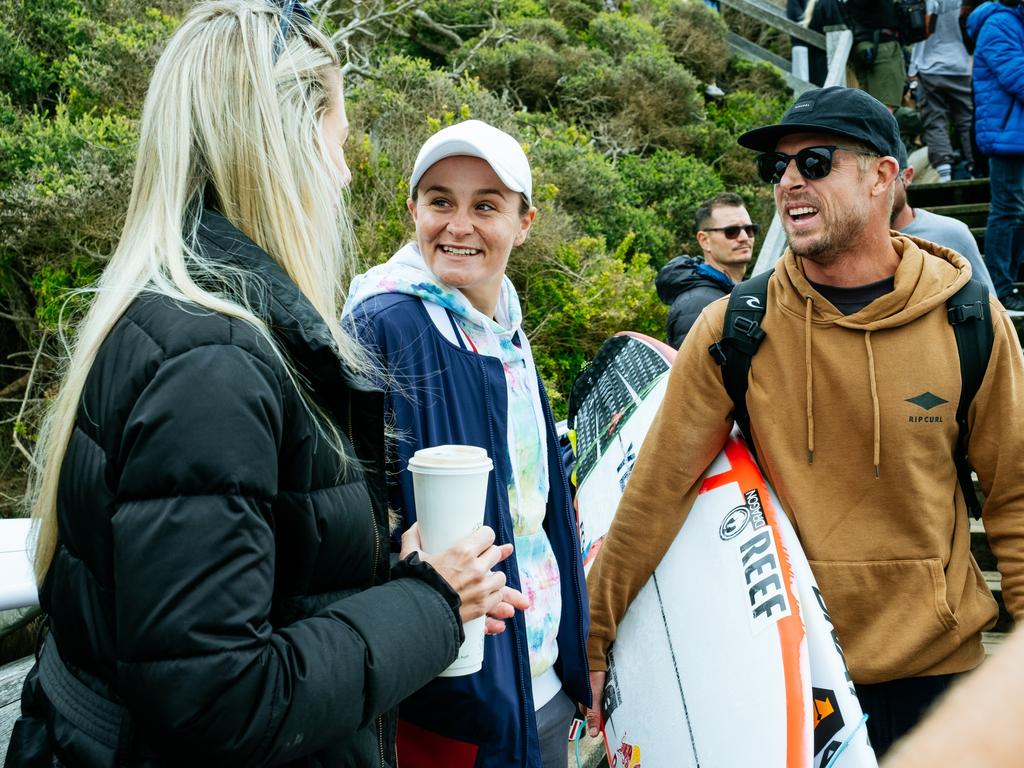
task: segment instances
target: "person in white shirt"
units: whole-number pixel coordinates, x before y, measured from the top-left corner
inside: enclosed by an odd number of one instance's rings
[[[913,46],[908,74],[917,79],[919,86],[916,90],[930,163],[938,172],[940,183],[952,180],[952,168],[956,158],[950,138],[950,122],[954,126],[959,142],[961,155],[970,171],[973,167],[971,132],[973,105],[971,82],[971,59],[965,47],[959,25],[960,0],[927,0],[926,11],[933,31],[929,37]]]

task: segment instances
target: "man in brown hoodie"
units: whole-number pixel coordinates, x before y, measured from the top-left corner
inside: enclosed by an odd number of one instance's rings
[[[956,252],[888,230],[900,129],[884,105],[860,90],[831,88],[805,92],[777,124],[741,135],[740,144],[759,151],[758,173],[774,187],[776,204],[791,246],[773,270],[762,327],[767,335],[751,362],[746,399],[753,439],[761,464],[795,526],[829,608],[866,713],[871,740],[880,754],[914,723],[954,676],[978,666],[984,656],[980,633],[996,620],[997,606],[970,552],[969,520],[952,457],[958,433],[955,416],[960,390],[959,357],[944,302],[971,278],[969,263]],[[664,402],[644,444],[608,535],[588,579],[592,619],[588,650],[596,702],[603,687],[607,653],[625,611],[665,553],[693,504],[704,472],[732,428],[732,404],[708,347],[722,338],[725,298],[704,310],[676,357]],[[998,561],[1007,607],[1016,616],[1024,610],[1024,368],[1018,337],[1000,304],[991,299],[995,338],[988,368],[969,412],[969,458],[986,493],[985,526]],[[596,729],[597,712],[589,712],[591,732]]]

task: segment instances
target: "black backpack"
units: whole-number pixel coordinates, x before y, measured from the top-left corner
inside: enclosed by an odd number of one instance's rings
[[[901,44],[907,45],[922,41],[929,37],[931,31],[928,23],[925,0],[894,0],[894,5],[896,21],[896,30]]]
[[[967,457],[968,409],[980,385],[989,361],[994,338],[987,286],[972,279],[946,301],[947,313],[955,335],[959,357],[962,386],[956,414],[959,436],[954,458],[959,482],[969,511],[978,519],[981,515],[981,505],[976,494]],[[767,271],[737,285],[730,294],[724,322],[722,339],[709,347],[709,353],[722,368],[723,383],[734,404],[734,419],[744,435],[750,450],[754,452],[745,400],[751,359],[766,335],[760,324],[765,312],[767,288],[772,272]]]

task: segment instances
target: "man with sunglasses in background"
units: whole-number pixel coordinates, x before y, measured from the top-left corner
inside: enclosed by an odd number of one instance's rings
[[[805,92],[776,124],[741,135],[740,145],[758,151],[758,175],[770,184],[790,246],[772,271],[760,323],[741,317],[751,340],[765,334],[750,362],[746,403],[753,442],[762,467],[796,528],[829,610],[865,712],[871,741],[880,754],[916,721],[956,676],[977,666],[984,657],[981,634],[997,617],[996,604],[970,552],[969,516],[953,460],[958,446],[957,406],[961,387],[959,356],[945,301],[971,279],[968,261],[951,250],[889,232],[900,141],[898,123],[883,104],[859,89],[829,88]],[[731,431],[734,403],[724,385],[718,360],[743,350],[722,338],[727,299],[707,306],[675,358],[664,401],[641,450],[609,532],[588,577],[592,622],[588,647],[594,692],[602,691],[607,658],[619,621],[674,539],[698,493],[704,471]],[[968,455],[986,496],[985,526],[998,561],[1006,605],[1015,616],[1024,610],[1024,423],[1024,361],[1013,326],[997,300],[989,298],[994,339],[985,376],[971,406],[966,433]],[[596,726],[598,712],[590,711],[587,725]]]
[[[659,272],[656,279],[656,288],[659,298],[670,307],[668,314],[666,342],[677,349],[705,306],[729,293],[736,284],[742,280],[753,255],[754,241],[758,232],[758,225],[752,223],[741,196],[726,192],[717,195],[699,206],[695,214],[696,238],[703,255],[703,260],[685,255],[678,256],[667,263]]]

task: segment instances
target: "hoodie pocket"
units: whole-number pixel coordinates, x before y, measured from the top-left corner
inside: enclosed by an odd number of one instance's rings
[[[958,621],[947,601],[945,576],[940,558],[916,560],[873,561],[861,562],[809,561],[835,626],[854,680],[860,683],[870,683],[920,674],[935,666],[959,647]]]

